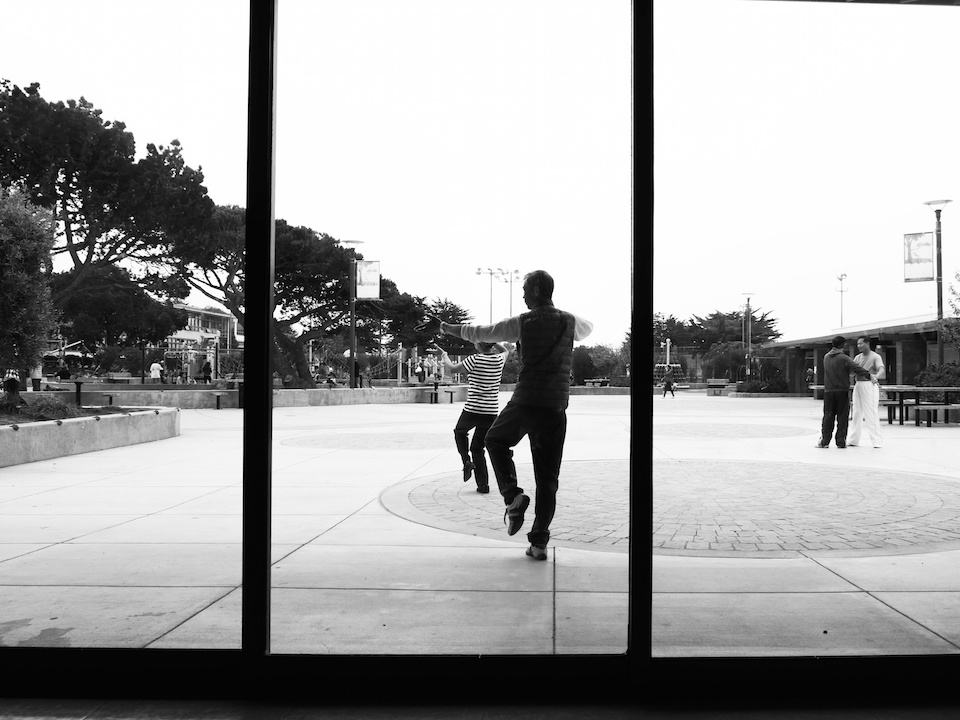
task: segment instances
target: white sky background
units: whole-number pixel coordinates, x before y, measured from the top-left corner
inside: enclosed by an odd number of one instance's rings
[[[448,299],[466,308],[479,323],[490,320],[490,278],[476,269],[547,270],[556,278],[556,304],[595,322],[595,332],[584,344],[620,345],[629,329],[632,225],[631,10],[627,0],[280,0],[276,196],[278,217],[342,239],[363,241],[357,250],[368,260],[380,260],[382,272],[404,292]],[[0,75],[23,87],[37,80],[47,101],[87,98],[110,120],[122,120],[136,137],[138,157],[149,143],[165,145],[178,138],[189,166],[202,166],[210,196],[219,204],[245,205],[247,5],[235,0],[31,0],[0,0],[4,26],[26,30],[5,35],[0,47]],[[493,320],[509,315],[509,284],[493,281]],[[524,310],[519,282],[514,284],[513,313]]]
[[[829,333],[840,326],[840,274],[844,274],[843,321],[844,327],[937,313],[935,282],[903,282],[903,234],[935,230],[935,214],[924,201],[952,198],[942,213],[944,314],[951,315],[949,289],[960,266],[960,120],[954,79],[960,64],[960,7],[945,7],[748,0],[654,0],[655,214],[654,310],[682,319],[741,308],[749,291],[753,308],[777,317],[785,340]]]

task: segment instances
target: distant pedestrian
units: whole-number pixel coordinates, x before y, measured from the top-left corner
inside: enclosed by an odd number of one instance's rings
[[[210,384],[212,381],[212,369],[211,364],[208,359],[203,365],[201,369],[204,384]]]
[[[162,381],[163,367],[158,360],[154,360],[150,367],[150,374],[151,380],[155,383],[161,383]]]
[[[823,416],[821,430],[821,438],[816,447],[827,448],[836,425],[835,443],[841,449],[846,448],[849,410],[850,372],[854,373],[857,377],[876,382],[869,372],[854,361],[843,349],[846,341],[842,335],[833,338],[831,350],[824,356],[823,366],[824,370],[824,391]]]
[[[675,397],[675,393],[674,389],[675,385],[674,371],[672,367],[668,367],[664,375],[663,380],[664,386],[663,397],[666,397],[667,392],[669,391],[672,397]]]

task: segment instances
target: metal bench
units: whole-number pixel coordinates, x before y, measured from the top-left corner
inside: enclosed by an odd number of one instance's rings
[[[114,394],[115,393],[101,393],[102,396],[108,400],[107,404],[111,406],[112,406],[112,401]]]
[[[937,420],[938,411],[942,410],[944,413],[944,423],[949,423],[949,411],[960,411],[960,405],[954,404],[919,404],[914,407],[915,413],[915,422],[918,427],[921,423],[921,413],[926,413],[926,426],[931,427],[931,422]]]
[[[455,390],[447,390],[443,391],[449,396],[449,402],[452,404],[454,401],[454,397],[457,391]]]
[[[221,398],[228,393],[225,391],[216,391],[212,393],[216,398],[216,409],[219,410],[221,409]]]

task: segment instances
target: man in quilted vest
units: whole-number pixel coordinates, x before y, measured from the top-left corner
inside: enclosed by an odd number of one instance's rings
[[[522,295],[529,311],[490,325],[447,324],[431,317],[423,328],[438,328],[442,332],[472,342],[517,342],[516,350],[521,366],[517,384],[511,399],[486,434],[486,447],[506,508],[504,517],[508,535],[515,535],[522,525],[530,499],[519,486],[512,450],[525,436],[529,437],[536,486],[535,517],[527,538],[531,544],[525,554],[537,560],[547,560],[546,548],[550,537],[549,528],[555,513],[558,482],[567,425],[566,411],[569,401],[569,389],[574,341],[586,338],[592,332],[593,324],[555,307],[552,300],[554,279],[542,269],[525,275]]]

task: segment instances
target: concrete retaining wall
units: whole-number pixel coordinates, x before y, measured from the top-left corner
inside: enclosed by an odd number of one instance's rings
[[[127,414],[111,414],[98,417],[70,418],[59,421],[32,422],[17,426],[11,425],[0,426],[0,467],[16,465],[70,455],[176,437],[180,434],[180,414],[178,409],[163,407],[131,412]]]
[[[131,407],[175,407],[183,409],[217,408],[216,393],[220,393],[220,408],[239,408],[239,390],[219,390],[194,386],[152,389],[148,386],[84,385],[80,395],[82,405],[88,407],[101,407],[109,404]],[[274,407],[287,407],[376,404],[429,403],[432,386],[388,387],[360,388],[339,387],[331,389],[273,389]],[[449,391],[453,391],[453,402],[464,402],[467,396],[467,385],[441,385],[439,389],[439,403],[450,403]],[[57,393],[66,401],[73,402],[77,394],[72,390]],[[33,393],[23,393],[23,397],[29,402]]]
[[[88,407],[102,407],[110,404],[129,407],[175,407],[183,409],[217,408],[216,393],[220,393],[220,408],[240,408],[238,389],[222,390],[201,386],[165,386],[158,388],[147,385],[90,384],[83,384],[80,396],[82,405]],[[418,386],[379,386],[371,388],[353,388],[345,387],[309,389],[273,389],[274,407],[293,407],[374,404],[430,403],[431,385]],[[591,387],[571,386],[571,395],[630,395],[630,387]],[[439,390],[439,403],[450,403],[449,391],[453,392],[453,402],[464,402],[467,397],[468,385],[440,385]],[[57,392],[65,401],[72,402],[76,396],[75,388],[62,384],[62,392]],[[508,392],[514,390],[515,384],[502,384],[500,390]],[[33,393],[23,393],[23,397],[29,402]]]

